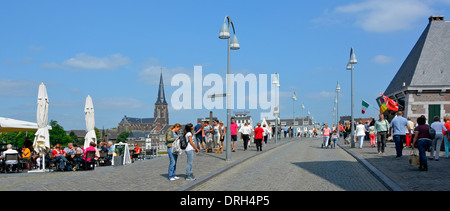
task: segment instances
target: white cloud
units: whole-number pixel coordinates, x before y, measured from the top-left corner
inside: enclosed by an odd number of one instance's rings
[[[178,73],[193,73],[193,68],[192,66],[192,70],[187,70],[186,68],[182,67],[171,68],[167,68],[157,65],[153,65],[144,69],[140,72],[138,74],[139,78],[138,81],[144,82],[144,83],[152,85],[159,85],[160,75],[162,72],[163,76],[164,84],[166,85],[170,84],[170,83],[172,76]]]
[[[94,109],[100,109],[119,110],[124,111],[128,110],[137,109],[143,109],[146,105],[145,103],[137,99],[133,98],[99,98],[101,99],[94,100]]]
[[[430,6],[432,1],[408,0],[397,0],[393,1],[389,0],[366,0],[361,2],[346,5],[337,7],[330,13],[326,12],[323,16],[330,16],[321,18],[322,20],[333,19],[342,19],[342,14],[346,14],[350,16],[348,21],[352,21],[354,25],[358,26],[367,31],[372,32],[389,32],[401,30],[408,30],[420,24],[421,20],[425,21],[426,18],[433,14],[434,10]]]
[[[131,61],[128,57],[125,57],[120,54],[114,54],[106,56],[102,58],[94,57],[95,56],[90,56],[84,53],[81,53],[76,55],[76,56],[65,61],[60,64],[54,63],[55,62],[44,64],[43,67],[48,68],[71,68],[94,69],[100,69],[113,70],[121,66],[128,65]]]
[[[15,97],[22,97],[37,96],[39,84],[40,83],[36,81],[26,80],[18,80],[4,79],[0,79],[0,96]]]
[[[383,55],[377,55],[370,61],[377,64],[387,64],[392,62],[395,60],[391,57],[390,57]]]

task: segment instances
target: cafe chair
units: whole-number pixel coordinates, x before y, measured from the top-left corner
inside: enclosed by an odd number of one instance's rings
[[[18,174],[21,169],[20,160],[18,153],[12,153],[10,154],[5,154],[4,167],[5,172],[8,173],[8,167],[11,167],[11,171],[14,167],[16,167],[16,171]],[[17,164],[7,164],[8,161],[17,161]]]
[[[95,157],[95,151],[87,151],[86,154],[86,159],[84,161],[84,169],[87,170],[91,169],[94,170],[95,168],[95,164],[96,160],[94,159]],[[86,161],[90,158],[91,158],[90,161]]]

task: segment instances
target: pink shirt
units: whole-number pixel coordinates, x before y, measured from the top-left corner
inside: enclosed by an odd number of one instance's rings
[[[329,136],[331,131],[331,129],[329,128],[324,128],[323,131],[323,136]]]
[[[237,131],[238,125],[235,123],[231,123],[230,125],[231,131],[231,135],[237,135]]]

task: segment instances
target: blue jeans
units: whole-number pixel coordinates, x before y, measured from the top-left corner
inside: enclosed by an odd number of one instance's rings
[[[422,138],[418,140],[417,144],[419,152],[420,162],[421,165],[426,165],[427,163],[427,161],[426,150],[429,149],[432,144],[432,141],[430,139]]]
[[[175,177],[176,165],[177,160],[178,156],[178,155],[173,154],[173,149],[170,147],[168,147],[167,151],[169,156],[170,162],[168,169],[168,179]]]
[[[405,141],[406,135],[394,135],[393,137],[395,145],[396,151],[396,155],[397,153],[396,157],[401,157],[402,155],[403,144]]]
[[[190,151],[185,151],[187,156],[187,160],[186,173],[186,177],[191,176],[192,174],[192,165],[194,153],[194,150],[188,150]]]
[[[63,156],[61,155],[56,157],[55,156],[55,161],[58,162],[59,160],[60,164],[60,169],[62,169],[62,171],[65,167],[65,162],[69,161]]]

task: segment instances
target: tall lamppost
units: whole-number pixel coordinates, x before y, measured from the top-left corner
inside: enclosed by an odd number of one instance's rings
[[[230,95],[231,82],[230,73],[231,75],[230,68],[230,50],[236,50],[240,49],[240,46],[237,38],[235,34],[234,24],[229,16],[225,16],[224,22],[220,30],[219,34],[219,38],[222,39],[227,39],[228,41],[227,52],[228,50],[227,63],[227,82],[226,91],[227,113],[227,119],[226,142],[226,161],[230,161],[231,159],[231,126],[230,128],[231,120],[231,114],[230,110],[231,106]],[[231,40],[230,39],[230,24],[233,29],[233,36]]]
[[[295,136],[295,101],[297,100],[295,90],[292,97],[293,101],[293,124],[294,138]]]
[[[280,114],[278,98],[278,88],[280,87],[279,78],[278,80],[278,75],[276,72],[275,75],[271,83],[275,85],[275,105],[273,111],[273,115],[275,118],[275,143],[277,143],[278,139],[278,119]]]
[[[337,83],[336,92],[337,96],[336,94],[336,102],[337,112],[336,110],[337,116],[337,127],[338,137],[340,137],[339,125],[340,121],[339,116],[339,97],[340,89],[339,80]]]
[[[354,64],[358,64],[357,63],[356,55],[354,53],[353,48],[351,48],[350,57],[350,59],[347,65],[347,70],[351,70],[351,126],[350,124],[351,130],[351,148],[353,148],[355,147],[354,126],[354,93],[353,76]]]

